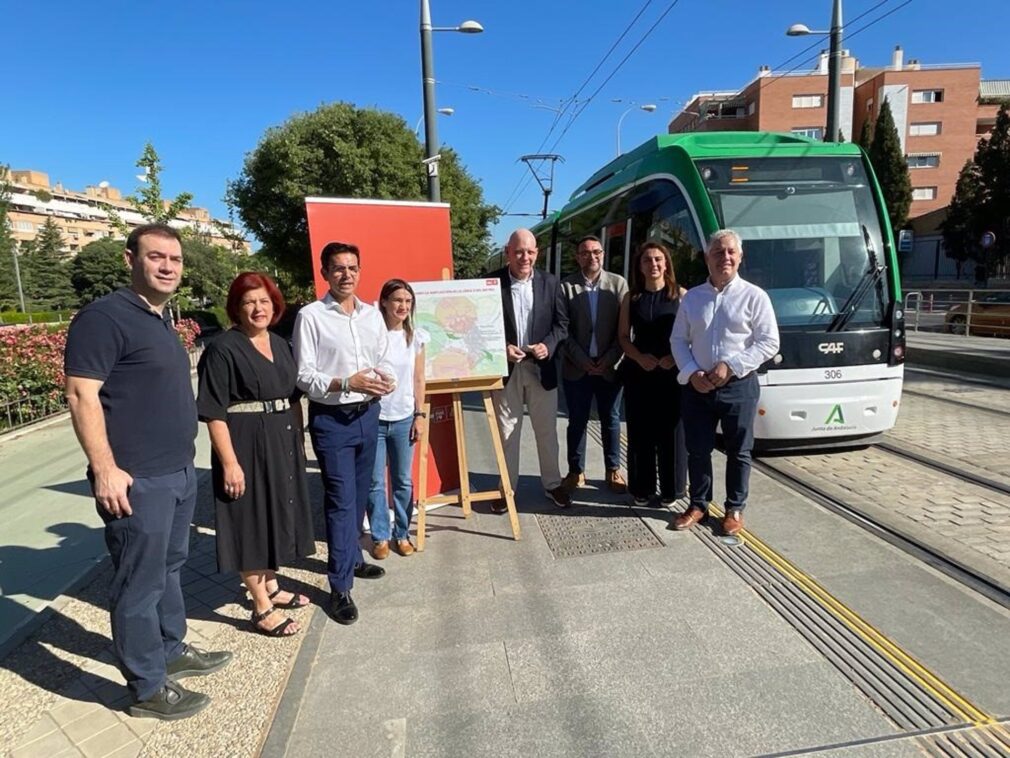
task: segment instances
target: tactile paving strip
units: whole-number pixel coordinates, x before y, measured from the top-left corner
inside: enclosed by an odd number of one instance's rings
[[[563,558],[662,547],[662,543],[642,520],[629,508],[627,516],[603,516],[566,514],[562,515],[537,514],[537,521],[552,552],[556,558]]]

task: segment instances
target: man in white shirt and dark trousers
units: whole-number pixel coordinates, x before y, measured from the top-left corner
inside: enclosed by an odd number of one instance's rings
[[[324,489],[324,506],[328,552],[327,570],[331,591],[331,615],[339,624],[352,624],[359,616],[350,592],[355,578],[380,578],[385,572],[383,568],[364,562],[359,542],[375,460],[380,407],[377,400],[394,389],[394,370],[388,363],[389,340],[386,325],[379,310],[360,301],[355,295],[360,273],[360,252],[355,245],[331,241],[320,253],[321,272],[329,284],[329,292],[321,299],[302,308],[297,317],[293,337],[293,349],[298,368],[298,385],[309,397],[309,432],[322,474]]]
[[[719,230],[711,236],[705,255],[710,278],[684,295],[671,335],[671,348],[678,367],[678,381],[684,386],[681,409],[688,452],[690,500],[688,509],[674,520],[676,530],[687,530],[705,518],[713,494],[712,455],[717,425],[721,426],[727,460],[725,514],[722,525],[724,534],[735,535],[743,529],[743,512],[748,497],[754,422],[760,391],[756,370],[778,352],[779,332],[771,302],[766,292],[737,275],[743,256],[741,238],[732,230]]]
[[[563,487],[559,467],[559,448],[556,425],[558,408],[556,351],[567,336],[568,321],[562,290],[556,277],[546,271],[534,269],[538,253],[535,237],[527,229],[518,229],[510,237],[506,248],[507,266],[495,273],[501,282],[507,355],[509,372],[504,389],[493,392],[493,401],[501,434],[511,487],[514,493],[518,478],[519,458],[524,406],[528,408],[536,440],[541,479],[546,495],[560,508],[571,504],[570,492]],[[505,510],[504,501],[495,501],[491,510],[501,513]]]

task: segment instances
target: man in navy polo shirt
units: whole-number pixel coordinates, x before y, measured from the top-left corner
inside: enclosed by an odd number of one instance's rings
[[[110,596],[113,648],[135,703],[127,709],[132,716],[174,719],[189,717],[210,704],[209,696],[184,689],[175,680],[183,677],[208,674],[223,668],[232,658],[231,652],[204,652],[183,642],[187,626],[179,573],[188,555],[189,533],[197,492],[194,462],[197,416],[188,359],[164,307],[180,284],[183,264],[179,234],[168,225],[152,224],[135,228],[126,241],[125,261],[131,270],[131,284],[82,308],[70,326],[65,353],[66,393],[75,430],[88,461],[88,472],[114,568]]]

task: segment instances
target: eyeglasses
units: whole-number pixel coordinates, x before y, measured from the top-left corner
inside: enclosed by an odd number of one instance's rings
[[[352,276],[357,276],[360,271],[360,267],[356,265],[347,266],[339,265],[331,266],[329,270],[330,274],[336,274],[343,275],[348,274]]]
[[[604,254],[604,250],[602,249],[597,249],[583,250],[578,252],[578,255],[582,256],[586,255],[601,256]]]

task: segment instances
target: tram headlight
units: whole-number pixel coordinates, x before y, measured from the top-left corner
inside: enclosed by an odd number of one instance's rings
[[[872,353],[872,357],[876,360],[880,359],[882,354],[880,350],[878,349],[874,349]]]
[[[893,348],[893,354],[895,358],[899,360],[903,359],[904,355],[904,348],[900,345]]]
[[[773,363],[777,365],[782,363],[783,359],[782,355],[780,354],[776,354],[773,359]]]
[[[712,168],[706,166],[701,169],[701,175],[704,180],[707,181],[711,180],[712,176],[713,176],[713,172]]]
[[[894,332],[894,337],[900,339],[902,335],[902,330],[900,329],[895,329]]]
[[[902,319],[904,314],[902,310],[897,308],[894,314],[895,319]]]

